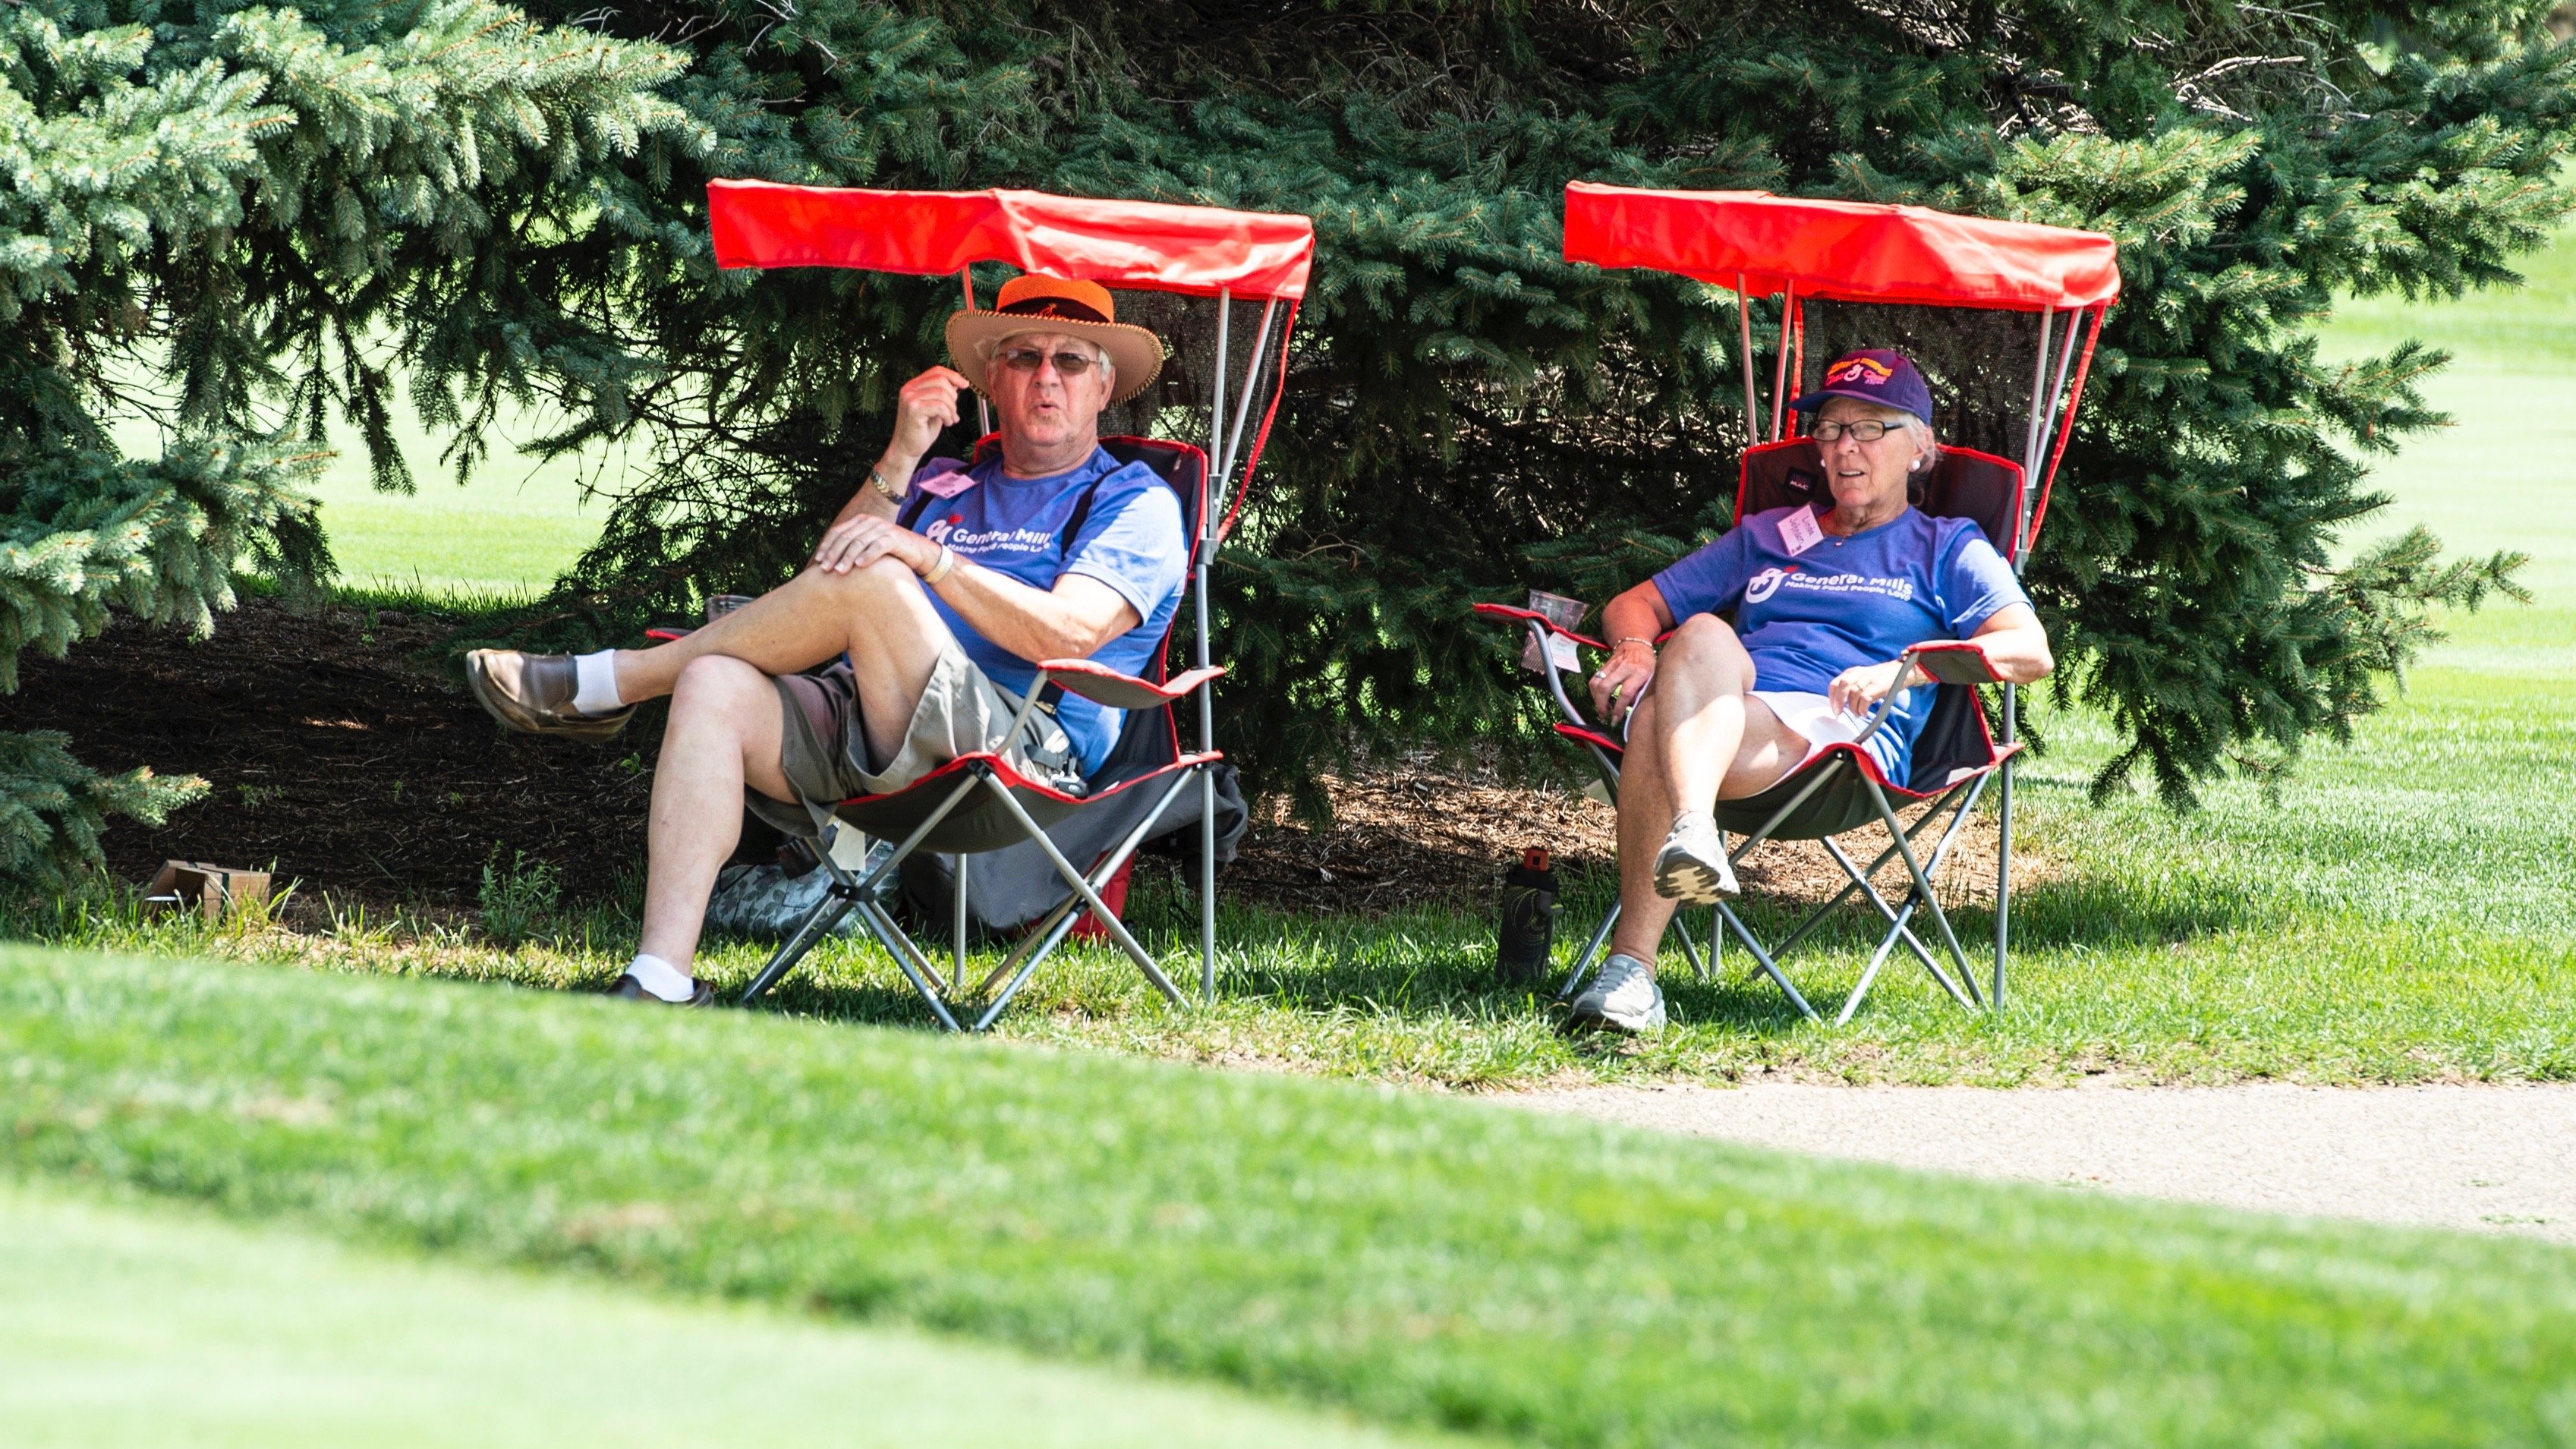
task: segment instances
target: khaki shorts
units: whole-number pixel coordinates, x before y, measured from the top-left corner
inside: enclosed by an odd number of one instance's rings
[[[1025,777],[1068,793],[1081,793],[1084,783],[1071,741],[1047,704],[1032,711],[1016,740],[1003,739],[1023,700],[992,681],[952,638],[942,649],[898,749],[890,759],[877,760],[868,740],[846,662],[819,674],[776,677],[783,712],[780,768],[792,786],[810,802],[826,807],[845,798],[897,792],[964,754],[989,751],[1000,755]],[[809,810],[746,789],[752,811],[787,833],[811,838],[818,830]]]

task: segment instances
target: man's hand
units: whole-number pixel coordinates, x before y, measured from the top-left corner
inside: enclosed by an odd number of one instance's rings
[[[1899,672],[1909,667],[1902,661],[1893,661],[1882,664],[1858,666],[1845,670],[1829,685],[1828,698],[1834,708],[1850,716],[1863,717],[1880,701],[1897,688]]]
[[[1608,661],[1591,679],[1589,689],[1598,716],[1614,729],[1624,721],[1644,692],[1656,669],[1656,654],[1652,645],[1640,639],[1627,639],[1615,647]]]
[[[943,366],[934,366],[908,381],[899,391],[893,433],[883,462],[900,470],[885,480],[894,487],[903,488],[921,457],[932,447],[941,431],[960,422],[959,396],[972,385],[961,373]]]
[[[842,518],[827,531],[813,556],[813,564],[826,572],[843,573],[891,556],[919,575],[935,566],[940,546],[886,518],[875,514],[861,513]]]

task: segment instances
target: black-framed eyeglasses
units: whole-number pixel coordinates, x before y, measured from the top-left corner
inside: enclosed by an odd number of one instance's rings
[[[1877,420],[1864,420],[1845,423],[1832,420],[1820,420],[1813,425],[1809,435],[1822,444],[1835,442],[1847,435],[1855,441],[1866,443],[1880,441],[1890,432],[1904,426]]]
[[[1058,351],[1051,354],[1033,348],[1012,348],[997,353],[997,360],[1012,371],[1033,374],[1045,363],[1051,360],[1057,372],[1067,377],[1080,376],[1096,365],[1098,359],[1089,354],[1067,351]]]

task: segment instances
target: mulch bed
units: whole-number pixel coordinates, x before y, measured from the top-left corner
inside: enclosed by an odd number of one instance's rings
[[[138,884],[166,857],[276,870],[310,903],[322,895],[447,911],[473,908],[487,860],[545,862],[558,870],[567,898],[600,898],[640,865],[660,711],[649,710],[609,747],[505,734],[475,704],[446,650],[452,626],[433,618],[331,605],[304,611],[256,598],[222,619],[210,640],[125,621],[60,660],[22,657],[20,692],[0,697],[0,730],[62,729],[81,758],[104,770],[147,764],[164,775],[201,775],[213,789],[158,829],[116,821],[104,843],[115,874]],[[1275,801],[1256,820],[1220,887],[1230,896],[1295,910],[1370,914],[1424,903],[1489,906],[1506,867],[1531,846],[1547,847],[1562,869],[1608,871],[1615,859],[1614,812],[1562,786],[1528,786],[1489,768],[1450,769],[1423,757],[1374,762],[1325,779],[1336,821],[1321,833],[1293,823]],[[1819,848],[1766,847],[1745,870],[1747,888],[1815,900],[1842,882]],[[1956,859],[1991,861],[1991,818],[1973,821]]]
[[[162,829],[115,821],[103,844],[116,875],[140,883],[165,858],[200,859],[297,878],[304,892],[450,908],[473,905],[487,859],[509,864],[520,854],[555,866],[568,896],[603,894],[641,859],[652,743],[634,730],[607,749],[503,733],[437,655],[453,627],[436,619],[334,606],[308,612],[250,599],[207,639],[125,621],[58,661],[22,656],[20,692],[0,698],[0,729],[67,731],[79,758],[106,771],[147,764],[162,775],[200,775],[213,786],[207,798],[174,813]]]

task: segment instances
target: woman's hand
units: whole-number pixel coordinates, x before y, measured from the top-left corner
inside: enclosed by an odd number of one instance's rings
[[[1899,673],[1909,667],[1904,661],[1891,661],[1883,664],[1858,666],[1843,671],[1829,686],[1828,699],[1834,708],[1852,717],[1864,717],[1878,703],[1897,688]]]
[[[814,565],[827,572],[844,573],[889,556],[920,575],[936,564],[940,546],[878,514],[862,513],[840,519],[828,530],[812,556]]]
[[[1592,677],[1589,688],[1598,716],[1614,729],[1624,721],[1644,692],[1656,669],[1656,656],[1653,645],[1641,639],[1623,639],[1613,650],[1609,660]]]

